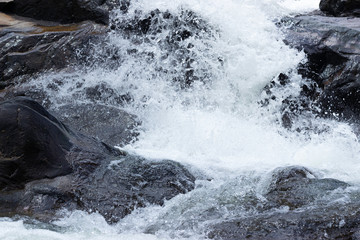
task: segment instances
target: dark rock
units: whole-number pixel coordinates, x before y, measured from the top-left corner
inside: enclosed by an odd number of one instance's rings
[[[323,206],[316,208],[305,209],[302,211],[275,212],[260,214],[253,216],[240,218],[236,220],[225,222],[212,226],[209,232],[208,237],[212,239],[225,239],[229,240],[246,239],[277,239],[281,240],[294,239],[298,240],[323,239],[360,239],[359,235],[360,231],[359,224],[360,219],[359,204],[355,203],[351,205],[336,204],[329,206]]]
[[[179,194],[183,194],[194,188],[194,184],[195,178],[181,165],[172,161],[149,161],[139,157],[133,156],[125,156],[112,163],[108,162],[100,166],[95,173],[88,176],[84,181],[81,187],[77,189],[77,195],[80,200],[83,209],[92,209],[104,215],[110,222],[115,222],[132,212],[135,208],[144,207],[150,204],[156,204],[161,205],[167,200]]]
[[[66,175],[72,172],[72,168],[71,163],[66,160],[66,153],[72,148],[72,144],[67,133],[66,127],[49,114],[38,104],[30,100],[21,98],[14,101],[10,101],[1,103],[0,108],[0,172],[1,176],[0,181],[0,190],[10,190],[20,188],[27,182],[38,179],[47,178],[53,178],[59,176]]]
[[[262,211],[213,225],[209,227],[210,229],[208,236],[215,239],[325,239],[359,239],[350,237],[355,237],[355,233],[359,231],[358,221],[360,220],[359,201],[355,201],[344,203],[335,200],[340,196],[336,196],[332,199],[331,194],[337,189],[343,189],[350,185],[334,179],[319,179],[309,170],[303,167],[287,167],[274,170],[269,186],[268,191],[264,196],[269,201],[266,208]],[[289,208],[280,210],[279,208],[285,206]]]
[[[332,191],[339,188],[345,188],[349,186],[348,184],[335,179],[318,179],[307,169],[303,167],[288,167],[286,168],[280,168],[275,170],[273,174],[273,178],[268,191],[265,195],[268,201],[275,205],[272,206],[287,206],[291,209],[295,209],[314,202],[316,200],[328,195]]]
[[[52,23],[41,24],[36,22],[24,20],[19,20],[9,17],[10,21],[9,25],[0,28],[0,81],[5,87],[14,83],[13,78],[24,75],[29,75],[42,72],[48,70],[58,70],[69,66],[73,61],[78,60],[77,51],[79,48],[86,49],[90,42],[95,42],[102,38],[107,29],[103,26],[89,22],[84,22],[79,24],[67,25],[55,25]]]
[[[321,11],[334,16],[355,16],[359,17],[360,15],[360,0],[321,0],[319,6]]]
[[[138,135],[136,128],[140,123],[136,120],[136,116],[130,114],[121,109],[110,106],[98,104],[74,104],[70,105],[66,105],[58,107],[52,110],[64,124],[71,125],[76,130],[86,135],[93,136],[106,143],[113,146],[123,146],[135,140]]]
[[[313,80],[323,89],[315,97],[319,104],[321,111],[319,115],[324,116],[337,117],[338,119],[353,120],[358,120],[360,116],[359,93],[360,65],[358,64],[360,60],[360,18],[342,18],[328,17],[316,15],[310,15],[306,16],[298,16],[294,18],[288,18],[283,21],[291,25],[286,31],[286,42],[290,45],[299,49],[303,49],[308,57],[308,62],[299,67],[299,71],[303,76]]]
[[[97,23],[108,24],[109,20],[109,11],[115,7],[119,7],[124,11],[126,11],[129,5],[129,1],[113,0],[48,0],[13,0],[6,3],[0,3],[0,11],[26,17],[42,20],[54,21],[62,23],[72,23],[87,20],[91,20],[97,22]]]
[[[194,188],[195,178],[181,165],[172,161],[150,161],[136,156],[132,156],[111,147],[104,143],[71,130],[51,115],[37,103],[27,98],[20,97],[0,103],[0,216],[11,216],[15,214],[28,215],[43,220],[49,220],[55,218],[57,210],[64,208],[71,210],[78,209],[88,211],[97,211],[110,221],[116,221],[128,214],[136,207],[142,207],[148,204],[163,204],[164,200],[169,199],[180,193],[184,193]]]

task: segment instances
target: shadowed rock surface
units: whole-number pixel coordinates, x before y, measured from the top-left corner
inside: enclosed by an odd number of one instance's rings
[[[308,62],[299,67],[299,72],[304,76],[314,81],[322,90],[318,91],[314,90],[308,97],[308,99],[317,100],[319,106],[321,110],[318,114],[322,116],[332,117],[336,116],[338,119],[349,120],[357,122],[360,117],[360,88],[359,90],[360,83],[360,18],[329,17],[309,14],[311,15],[283,19],[284,23],[289,25],[285,32],[286,34],[286,41],[289,45],[299,49],[303,49],[308,57]]]
[[[103,24],[107,24],[109,20],[109,12],[113,7],[118,7],[125,12],[129,5],[129,1],[125,0],[12,0],[10,1],[0,2],[0,11],[41,20],[55,21],[62,23],[69,23],[78,22],[86,20],[91,20]]]
[[[53,219],[56,215],[56,210],[63,208],[71,210],[78,209],[89,211],[98,211],[110,222],[116,221],[128,214],[136,207],[142,207],[148,204],[163,204],[164,199],[169,199],[180,193],[184,193],[194,188],[195,178],[181,165],[172,161],[149,161],[137,156],[132,156],[108,146],[104,143],[71,130],[56,119],[37,103],[27,98],[20,97],[0,103],[0,216],[11,216],[15,214],[28,215],[43,220]]]
[[[360,15],[360,0],[321,0],[319,6],[321,11],[334,16],[355,16],[359,17]]]

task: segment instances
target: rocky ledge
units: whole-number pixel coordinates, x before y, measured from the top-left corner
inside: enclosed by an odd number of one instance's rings
[[[299,65],[299,72],[311,82],[314,82],[318,89],[313,89],[304,93],[310,102],[314,102],[317,107],[321,110],[318,114],[323,117],[329,117],[358,123],[360,118],[360,22],[360,18],[353,16],[341,17],[327,16],[319,12],[314,12],[309,14],[285,18],[282,21],[282,26],[287,26],[285,32],[285,42],[289,45],[305,52],[308,59],[307,63]],[[322,1],[321,4],[325,4],[325,2],[337,2],[338,4],[353,3],[358,1]],[[358,5],[354,5],[356,12],[360,9]]]
[[[147,160],[118,150],[102,142],[73,131],[50,114],[40,105],[34,101],[23,97],[19,97],[0,103],[0,216],[27,215],[46,221],[55,218],[58,209],[96,211],[103,215],[109,222],[115,222],[131,212],[134,208],[143,207],[149,204],[163,204],[165,200],[169,199],[181,193],[185,193],[193,189],[195,179],[181,164],[168,160]]]

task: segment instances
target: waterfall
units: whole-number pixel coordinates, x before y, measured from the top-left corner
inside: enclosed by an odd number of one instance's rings
[[[45,74],[29,82],[29,86],[42,90],[48,94],[54,109],[67,103],[80,102],[92,103],[95,99],[86,94],[88,89],[99,89],[104,92],[96,101],[102,104],[118,107],[136,115],[141,124],[136,130],[139,136],[129,144],[118,148],[152,159],[171,159],[183,164],[198,178],[195,190],[167,201],[164,206],[149,206],[135,211],[114,225],[109,225],[98,213],[70,212],[63,218],[47,225],[28,219],[13,220],[5,218],[0,218],[0,229],[8,229],[0,232],[0,239],[112,239],[206,239],[207,226],[227,219],[257,215],[265,201],[262,194],[269,185],[270,174],[275,168],[296,165],[304,166],[312,170],[317,176],[334,178],[358,185],[360,146],[350,126],[336,121],[319,118],[309,113],[298,117],[295,124],[303,130],[299,131],[284,128],[281,123],[281,109],[283,100],[290,96],[297,97],[306,81],[296,71],[298,63],[306,61],[305,53],[289,47],[283,41],[283,29],[275,25],[283,17],[313,10],[318,7],[318,1],[308,0],[157,0],[133,0],[127,12],[113,10],[110,23],[111,29],[104,43],[92,45],[93,56],[85,56],[86,62],[75,66],[73,72]],[[282,73],[290,79],[289,84],[271,89],[275,97],[266,104],[261,104],[269,97],[264,89],[272,81],[277,82]],[[285,207],[273,211],[289,211]],[[339,199],[337,195],[328,198]]]

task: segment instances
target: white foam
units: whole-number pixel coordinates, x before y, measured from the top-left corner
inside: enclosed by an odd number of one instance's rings
[[[73,100],[74,93],[81,93],[82,89],[96,85],[101,81],[120,93],[130,93],[134,101],[126,106],[127,110],[137,115],[142,122],[139,139],[123,149],[151,158],[168,158],[184,163],[194,172],[199,170],[213,181],[197,181],[197,189],[185,195],[180,195],[165,203],[163,207],[153,206],[137,210],[114,226],[109,226],[100,215],[76,212],[54,223],[67,230],[60,232],[37,228],[26,228],[23,221],[0,220],[0,239],[70,239],[136,239],[201,238],[208,223],[233,215],[256,214],[256,210],[242,207],[243,201],[249,194],[260,204],[267,174],[274,168],[292,165],[306,166],[322,177],[332,177],[359,185],[360,155],[360,146],[356,136],[347,124],[316,118],[299,119],[298,124],[307,124],[318,127],[321,131],[310,131],[305,134],[285,130],[279,123],[279,107],[283,98],[290,95],[297,96],[302,78],[294,73],[289,74],[292,84],[275,92],[279,100],[266,108],[261,108],[258,103],[262,98],[261,93],[265,85],[281,73],[289,73],[306,56],[284,45],[281,32],[274,24],[274,20],[286,15],[318,9],[318,1],[308,0],[156,0],[152,1],[134,0],[128,14],[120,18],[132,18],[137,10],[142,10],[144,15],[155,8],[177,15],[184,9],[190,9],[211,25],[212,37],[201,39],[190,37],[180,44],[193,43],[192,53],[199,69],[205,68],[206,77],[204,82],[198,82],[188,89],[182,89],[174,84],[171,70],[180,70],[170,62],[176,58],[170,54],[168,61],[162,60],[163,50],[158,43],[168,32],[164,32],[151,39],[134,45],[130,40],[117,33],[109,34],[110,43],[118,47],[123,62],[119,68],[111,69],[96,68],[89,71],[65,76],[44,76],[42,80],[36,79],[36,85],[49,91],[46,86],[58,77],[64,77],[60,90],[51,90],[55,101]],[[126,54],[129,48],[153,53],[153,61],[148,61],[144,55]],[[159,66],[169,71],[158,72]],[[73,87],[80,82],[84,85],[78,88]]]

